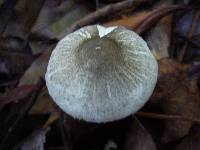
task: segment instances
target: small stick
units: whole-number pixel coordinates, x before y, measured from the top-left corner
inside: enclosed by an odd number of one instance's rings
[[[127,0],[123,1],[108,5],[95,11],[92,13],[86,16],[80,20],[74,23],[67,31],[67,33],[70,33],[81,27],[94,23],[99,20],[99,19],[107,16],[114,13],[118,12],[122,10],[126,10],[130,8],[135,9],[137,6],[148,3],[151,3],[155,0]],[[59,38],[61,37],[61,39],[63,35],[60,35]]]
[[[153,11],[152,12],[152,13],[147,16],[138,24],[136,28],[132,29],[139,34],[142,34],[148,30],[153,26],[161,19],[166,16],[177,11],[184,10],[190,10],[191,8],[187,6],[183,5],[167,5],[169,6],[165,6],[157,9]]]
[[[159,119],[175,120],[177,119],[181,120],[190,121],[200,124],[200,120],[195,118],[186,117],[177,115],[172,115],[162,114],[147,112],[145,112],[140,111],[135,114],[142,117],[152,118]]]

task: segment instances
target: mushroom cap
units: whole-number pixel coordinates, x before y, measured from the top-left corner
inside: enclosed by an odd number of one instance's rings
[[[68,35],[61,40],[53,51],[50,58],[45,77],[47,86],[49,93],[57,105],[65,112],[75,118],[90,122],[100,123],[104,122],[108,122],[124,118],[134,113],[140,109],[150,97],[156,84],[158,68],[157,63],[154,57],[151,53],[145,41],[134,32],[122,27],[108,27],[108,28],[98,25],[90,25],[82,28]]]

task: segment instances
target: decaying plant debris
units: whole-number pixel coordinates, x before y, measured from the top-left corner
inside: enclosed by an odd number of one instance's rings
[[[92,0],[36,0],[32,1],[24,0],[0,0],[0,115],[0,150],[20,149],[75,150],[190,150],[200,150],[200,144],[200,68],[199,64],[200,60],[200,2],[193,0]],[[60,39],[67,34],[86,25],[92,24],[101,24],[105,26],[123,26],[136,32],[142,36],[148,44],[152,52],[157,59],[159,67],[158,81],[155,89],[151,97],[144,107],[133,116],[114,122],[109,123],[105,125],[100,125],[93,123],[80,122],[64,114],[53,102],[48,94],[44,80],[44,76],[49,58],[52,51],[55,46]]]

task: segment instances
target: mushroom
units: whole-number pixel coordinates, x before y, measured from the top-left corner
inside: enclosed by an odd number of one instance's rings
[[[154,89],[157,79],[158,66],[154,57],[151,53],[145,41],[138,35],[134,32],[122,27],[106,27],[99,25],[90,25],[82,28],[68,35],[61,40],[53,51],[49,61],[45,77],[48,90],[55,103],[67,114],[77,119],[95,123],[104,123],[122,119],[138,111],[150,97]]]

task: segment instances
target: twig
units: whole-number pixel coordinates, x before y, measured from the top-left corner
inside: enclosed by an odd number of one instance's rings
[[[169,5],[167,6],[166,6],[159,8],[155,10],[141,21],[137,26],[138,27],[134,28],[135,32],[139,33],[137,34],[142,34],[148,30],[153,26],[161,19],[166,16],[177,11],[189,9],[191,9],[190,7],[183,5]]]
[[[148,3],[151,3],[155,0],[125,0],[125,1],[114,3],[116,4],[111,4],[99,9],[92,13],[86,16],[80,20],[74,23],[67,31],[67,33],[68,33],[72,32],[81,27],[87,25],[94,23],[99,20],[99,19],[107,16],[114,13],[118,12],[122,10],[126,10],[130,8],[135,9],[137,6]],[[62,37],[64,35],[62,35],[58,37]]]
[[[159,114],[157,113],[145,112],[140,111],[135,114],[142,117],[152,118],[159,119],[175,120],[177,119],[181,120],[190,121],[200,124],[200,120],[195,118],[186,117],[177,115],[173,115]]]
[[[197,11],[192,20],[192,22],[189,30],[187,34],[187,38],[190,39],[196,29],[197,26],[200,18],[200,11]],[[184,58],[188,45],[188,43],[186,40],[185,43],[183,45],[182,49],[180,51],[180,55],[178,57],[178,61],[182,62]]]
[[[40,79],[37,84],[34,91],[27,102],[25,106],[24,106],[22,111],[20,111],[19,115],[11,126],[12,127],[9,127],[8,131],[4,138],[3,139],[0,144],[0,150],[3,150],[5,144],[10,136],[13,132],[17,126],[19,122],[28,112],[32,107],[34,104],[37,98],[45,84],[44,80],[42,79]]]

